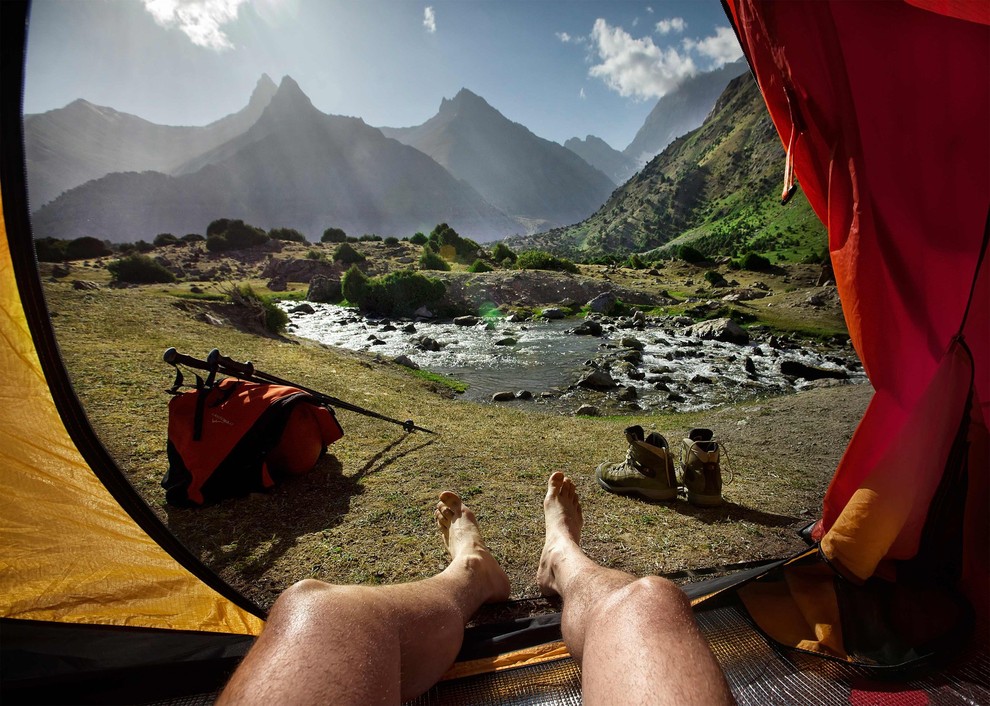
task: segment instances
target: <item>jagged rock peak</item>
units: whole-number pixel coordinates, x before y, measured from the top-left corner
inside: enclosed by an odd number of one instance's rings
[[[441,113],[453,110],[459,110],[472,107],[480,107],[492,109],[490,105],[481,97],[465,88],[461,88],[458,92],[452,99],[442,98],[439,112]]]
[[[294,79],[287,75],[282,78],[277,90],[272,99],[273,102],[277,101],[280,103],[292,103],[303,102],[306,106],[312,107],[312,103]]]
[[[249,105],[254,105],[258,104],[267,105],[279,88],[267,73],[263,73],[257,82],[254,88],[249,101]]]

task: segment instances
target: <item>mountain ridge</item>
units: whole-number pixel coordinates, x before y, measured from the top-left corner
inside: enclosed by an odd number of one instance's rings
[[[609,198],[596,213],[581,223],[528,236],[508,239],[507,244],[517,249],[536,248],[576,259],[653,252],[658,255],[671,256],[676,245],[688,242],[711,255],[736,255],[750,248],[762,251],[790,247],[810,252],[825,245],[824,229],[800,191],[786,208],[779,205],[779,182],[785,155],[753,76],[748,72],[730,81],[702,126],[674,141]]]
[[[317,240],[326,227],[338,227],[350,232],[408,235],[445,221],[469,237],[486,240],[522,231],[518,223],[486,202],[467,184],[456,179],[427,155],[387,137],[360,119],[327,115],[317,110],[295,81],[285,77],[258,120],[248,130],[184,166],[176,177],[154,172],[110,174],[66,192],[34,214],[35,236],[65,238],[98,233],[115,243],[153,237],[157,232],[202,232],[208,222],[220,217],[240,218],[262,228],[293,227]]]
[[[489,203],[514,217],[546,226],[572,223],[590,214],[611,193],[615,185],[607,176],[561,145],[537,136],[524,126],[511,121],[480,97],[463,87],[452,99],[442,99],[437,114],[420,125],[406,128],[380,128],[384,134],[418,149],[431,157],[458,178],[471,184]]]
[[[28,192],[33,212],[65,191],[113,172],[169,171],[196,155],[213,148],[245,130],[258,119],[278,87],[267,74],[262,74],[244,108],[203,126],[172,126],[153,123],[140,117],[78,99],[59,109],[25,116],[25,145],[28,167]]]

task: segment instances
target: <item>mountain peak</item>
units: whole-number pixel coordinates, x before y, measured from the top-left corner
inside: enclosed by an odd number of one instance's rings
[[[254,88],[249,101],[249,105],[259,105],[263,106],[268,104],[276,93],[278,87],[267,73],[263,73],[257,82]]]
[[[473,108],[483,108],[493,110],[493,108],[481,97],[466,88],[461,88],[455,96],[451,99],[446,98],[442,99],[439,112],[441,113],[461,110]]]
[[[310,99],[306,95],[295,80],[286,75],[282,79],[269,104],[268,110],[295,112],[301,110],[315,110]]]

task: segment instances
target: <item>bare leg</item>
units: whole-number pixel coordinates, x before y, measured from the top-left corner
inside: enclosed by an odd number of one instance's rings
[[[485,547],[474,515],[453,492],[441,493],[434,513],[452,560],[446,569],[436,576],[417,582],[383,587],[337,586],[310,579],[297,583],[282,594],[273,607],[264,630],[217,702],[280,704],[278,703],[395,704],[415,697],[429,689],[453,663],[461,645],[465,623],[483,603],[508,599],[509,580]]]
[[[536,579],[545,595],[560,595],[563,600],[562,631],[567,648],[582,667],[583,702],[588,705],[613,703],[636,704],[730,704],[734,702],[721,670],[697,626],[685,595],[673,583],[658,577],[635,578],[631,574],[599,566],[584,553],[579,544],[583,518],[574,483],[558,471],[550,476],[545,502],[546,538]]]

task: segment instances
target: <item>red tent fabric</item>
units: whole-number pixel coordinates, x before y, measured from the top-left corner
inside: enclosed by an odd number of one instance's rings
[[[985,608],[988,547],[987,421],[990,417],[990,288],[986,263],[977,271],[990,208],[990,3],[949,0],[774,2],[770,0],[726,0],[726,5],[785,148],[790,145],[795,173],[813,208],[827,226],[832,263],[851,338],[876,392],[831,482],[815,534],[827,559],[847,577],[864,581],[892,561],[916,556],[923,528],[972,388],[965,551],[970,594]],[[955,342],[966,315],[963,340],[968,348]]]

